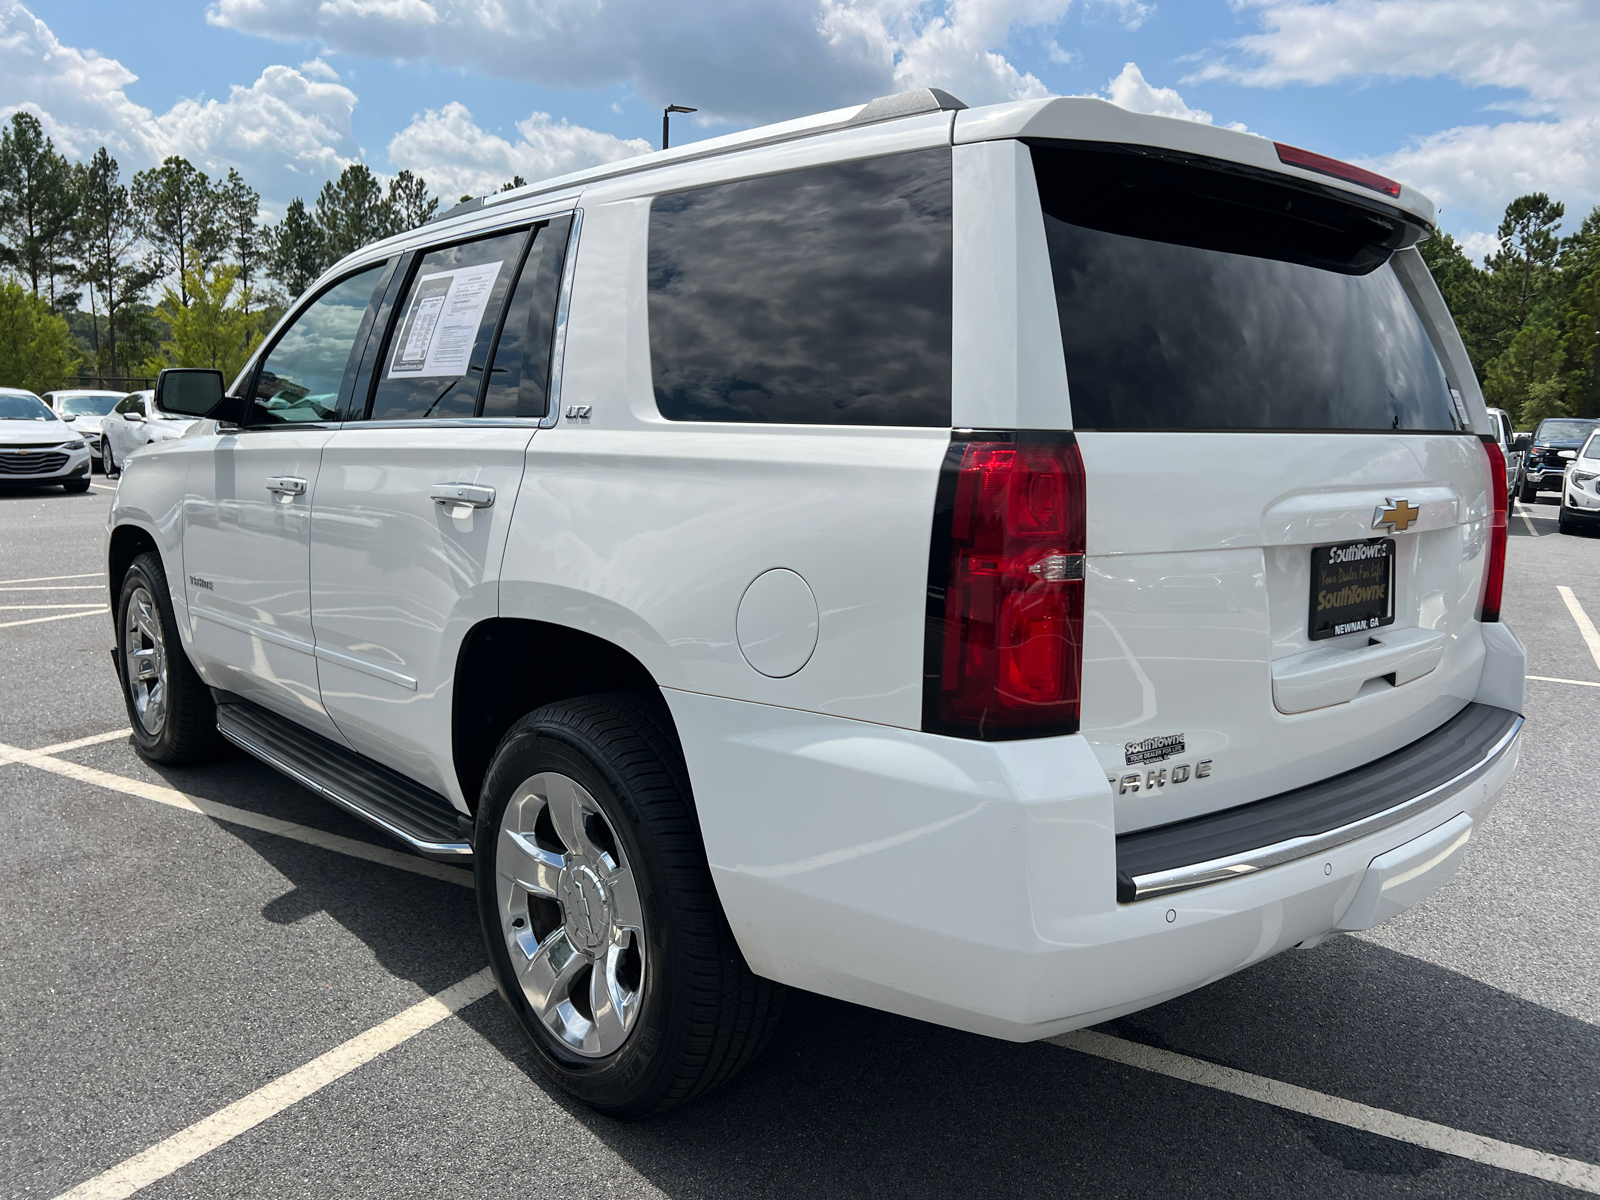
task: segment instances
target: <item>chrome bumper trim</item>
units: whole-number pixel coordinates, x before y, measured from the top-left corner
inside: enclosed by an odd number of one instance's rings
[[[1268,868],[1319,854],[1399,823],[1443,801],[1484,775],[1512,749],[1525,721],[1518,715],[1508,730],[1475,763],[1453,777],[1416,796],[1393,807],[1323,833],[1294,838],[1230,856],[1133,877],[1135,901],[1157,897],[1253,874]]]

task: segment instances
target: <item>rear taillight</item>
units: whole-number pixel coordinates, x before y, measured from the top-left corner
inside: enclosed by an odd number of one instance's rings
[[[1084,614],[1085,487],[1082,461],[1071,433],[957,433],[947,454],[938,489],[931,550],[922,727],[931,732],[992,740],[1074,733],[1078,729]]]
[[[1352,182],[1397,198],[1401,191],[1401,185],[1397,182],[1362,168],[1328,157],[1281,143],[1274,143],[1280,161],[1307,170]]]
[[[1482,596],[1479,608],[1479,620],[1483,622],[1499,622],[1504,575],[1507,537],[1507,477],[1505,460],[1499,444],[1490,438],[1483,441],[1486,452],[1489,490],[1491,494],[1492,512],[1489,534],[1488,561],[1483,583]]]

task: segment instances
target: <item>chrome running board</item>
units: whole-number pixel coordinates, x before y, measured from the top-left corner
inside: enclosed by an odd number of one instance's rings
[[[217,705],[218,730],[227,740],[318,794],[386,832],[419,854],[435,860],[457,863],[471,862],[472,848],[464,828],[465,818],[444,796],[354,752],[254,704],[231,696]]]

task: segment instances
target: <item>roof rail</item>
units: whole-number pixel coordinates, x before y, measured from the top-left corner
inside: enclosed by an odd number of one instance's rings
[[[969,106],[941,88],[924,88],[873,99],[844,120],[763,137],[758,129],[750,131],[751,138],[697,151],[690,146],[622,160],[609,166],[571,174],[507,192],[469,199],[432,218],[427,225],[465,215],[494,203],[534,196],[547,191],[614,178],[664,165],[657,156],[665,152],[672,155],[668,162],[674,164],[723,155],[779,143],[807,138],[845,129],[937,112],[955,112]]]

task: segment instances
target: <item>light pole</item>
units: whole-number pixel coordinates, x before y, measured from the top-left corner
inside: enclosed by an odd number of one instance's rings
[[[663,114],[663,125],[662,146],[663,150],[669,148],[669,125],[670,115],[674,113],[690,113],[697,112],[696,108],[673,104],[666,107]]]

